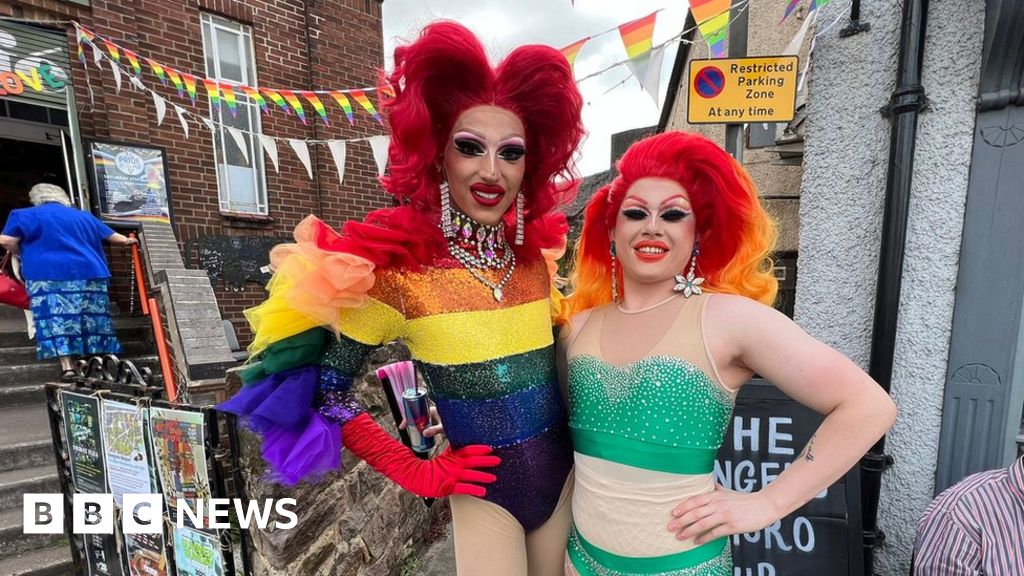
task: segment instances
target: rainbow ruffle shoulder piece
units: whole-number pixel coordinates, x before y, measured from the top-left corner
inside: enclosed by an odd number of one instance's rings
[[[552,248],[541,249],[541,253],[547,266],[550,282],[551,315],[553,324],[557,326],[564,324],[567,320],[565,314],[562,310],[562,302],[565,298],[559,289],[565,284],[565,279],[558,276],[558,261],[564,256],[566,249],[567,241],[566,237],[563,237],[560,245]]]
[[[272,479],[290,485],[340,468],[341,428],[350,420],[364,411],[351,395],[352,369],[324,359],[346,356],[342,348],[348,340],[340,334],[345,309],[358,310],[366,305],[375,282],[374,263],[356,255],[323,249],[324,238],[337,238],[336,232],[314,216],[309,216],[295,228],[295,242],[276,246],[271,253],[271,264],[274,274],[268,285],[269,297],[261,304],[245,312],[255,334],[250,350],[252,361],[241,375],[244,385],[236,395],[219,405],[218,409],[235,414],[263,437],[262,454],[269,466]]]

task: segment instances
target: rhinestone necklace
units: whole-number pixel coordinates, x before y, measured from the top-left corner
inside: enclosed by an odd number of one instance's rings
[[[515,267],[515,253],[508,245],[505,239],[504,223],[500,222],[494,226],[482,225],[452,207],[452,224],[455,231],[454,237],[447,240],[449,252],[479,282],[490,289],[496,301],[502,301],[504,287],[511,277]],[[501,279],[496,283],[488,279],[481,271],[489,269],[506,270]]]

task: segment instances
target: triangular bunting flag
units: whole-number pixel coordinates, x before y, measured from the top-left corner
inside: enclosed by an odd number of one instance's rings
[[[271,101],[283,109],[286,114],[291,115],[291,110],[284,99],[277,91],[267,88],[261,88],[260,91],[268,97],[269,97]]]
[[[159,127],[162,123],[164,119],[166,112],[166,102],[160,95],[153,91],[150,92],[152,96],[157,115],[157,126]]]
[[[184,115],[184,111],[181,107],[177,105],[173,105],[186,138],[187,140],[189,137],[189,131],[188,124]]]
[[[811,0],[811,11],[814,11],[826,5],[829,0]]]
[[[249,154],[246,142],[246,139],[242,132],[238,129],[233,127],[226,127],[227,131],[242,154],[247,166],[249,163]]]
[[[649,52],[652,47],[652,43],[653,33],[657,15],[657,11],[649,15],[639,19],[623,24],[618,27],[625,49],[629,58],[634,59]]]
[[[209,100],[213,107],[215,114],[219,112],[221,100],[220,93],[217,82],[207,78],[202,78],[202,82],[207,92]]]
[[[702,35],[708,44],[712,57],[718,58],[726,56],[729,20],[730,0],[689,0],[691,11]]]
[[[782,17],[780,21],[780,24],[784,23],[795,11],[796,9],[803,0],[790,0],[785,9]],[[813,5],[813,0],[811,0]]]
[[[383,176],[387,165],[388,155],[388,150],[390,138],[386,135],[378,135],[367,138],[372,150],[374,159],[377,165],[378,171],[378,176]]]
[[[140,64],[139,57],[134,52],[128,49],[123,49],[124,53],[133,71],[136,76],[140,76],[142,72],[141,62]]]
[[[146,91],[147,89],[146,87],[138,77],[133,75],[129,75],[129,80],[133,87],[140,91]]]
[[[339,184],[343,182],[345,169],[346,151],[346,142],[342,140],[334,140],[327,143],[338,172]]]
[[[102,68],[102,64],[101,64],[103,57],[102,51],[99,46],[94,43],[91,44],[93,51],[93,57],[94,63],[98,68]]]
[[[303,91],[299,93],[310,103],[321,118],[325,125],[329,125],[326,108],[315,92],[309,91]]]
[[[112,60],[119,63],[120,61],[120,52],[118,46],[109,41],[103,38],[102,41],[106,47],[110,56]]]
[[[231,85],[220,82],[218,86],[221,93],[223,100],[227,105],[232,117],[237,117],[237,102],[235,94]]]
[[[192,104],[195,105],[197,92],[196,89],[197,86],[195,77],[189,74],[182,73],[181,76],[184,81],[185,87],[187,91]]]
[[[288,139],[289,144],[296,154],[306,169],[311,181],[313,177],[309,150],[305,141],[297,139]]]
[[[303,124],[307,124],[307,122],[302,104],[292,91],[286,90],[279,90],[280,93],[295,112]]]
[[[639,82],[641,86],[653,99],[656,107],[659,105],[661,72],[665,50],[665,45],[639,58],[627,62],[627,65]]]
[[[167,82],[167,78],[165,74],[165,70],[163,66],[159,63],[153,60],[147,58],[145,61],[150,67],[153,74],[157,76],[160,80],[162,84],[166,86]]]
[[[172,83],[175,87],[178,93],[178,97],[184,97],[184,85],[181,78],[180,74],[173,68],[167,67],[165,70]]]
[[[369,113],[370,113],[378,123],[383,123],[382,118],[375,108],[372,102],[368,98],[362,90],[352,90],[349,94]]]
[[[120,66],[114,61],[110,59],[109,64],[115,81],[116,87],[116,92],[119,93],[121,88],[122,80]]]
[[[782,53],[784,55],[798,55],[800,49],[804,42],[807,33],[812,23],[816,18],[816,12],[812,12],[809,17],[805,18],[801,27],[797,33],[796,33]]]
[[[203,122],[208,128],[212,132],[216,132],[217,128],[213,121],[205,116],[201,116],[200,118]]]
[[[241,88],[246,95],[256,103],[265,114],[269,114],[269,110],[266,101],[258,90],[246,85],[242,85]]]
[[[575,61],[580,50],[591,38],[589,36],[585,38],[565,47],[561,48],[560,50],[569,62],[571,68],[574,70]]]
[[[346,96],[342,91],[332,91],[330,94],[336,101],[343,110],[350,124],[354,124],[353,111],[350,102]]]
[[[270,137],[260,134],[258,136],[261,146],[267,155],[271,160],[276,172],[279,172],[279,161],[276,140]]]

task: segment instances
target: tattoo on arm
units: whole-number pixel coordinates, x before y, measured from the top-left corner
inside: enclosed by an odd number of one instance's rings
[[[816,437],[816,434],[811,437],[804,451],[803,458],[808,462],[814,462],[813,448]]]

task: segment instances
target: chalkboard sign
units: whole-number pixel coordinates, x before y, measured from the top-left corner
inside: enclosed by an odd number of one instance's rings
[[[861,576],[863,572],[859,471],[856,465],[845,477],[793,513],[761,531],[732,537],[735,576],[803,576],[838,575]],[[715,481],[730,489],[747,492],[756,491],[775,480],[800,453],[820,424],[823,417],[797,403],[766,381],[755,379],[743,387],[737,399],[731,426],[720,449],[715,468]]]

